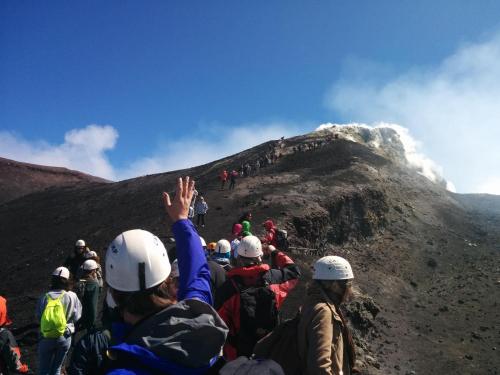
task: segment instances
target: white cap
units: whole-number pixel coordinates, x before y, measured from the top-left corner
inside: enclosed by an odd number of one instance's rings
[[[70,275],[70,271],[65,267],[61,267],[63,266],[57,268],[53,271],[52,276],[57,276],[65,279],[69,279]]]
[[[250,258],[254,258],[259,257],[263,255],[261,242],[258,237],[254,236],[245,236],[241,241],[237,249],[237,252],[239,256]]]
[[[171,268],[167,252],[163,244],[158,237],[147,231],[137,229],[124,232],[116,237],[107,249],[105,265],[106,269],[106,281],[109,286],[118,291],[131,292],[143,290],[156,286],[163,282],[170,274]]]
[[[316,280],[346,280],[353,279],[354,277],[351,266],[348,261],[341,257],[337,256],[326,256],[316,261],[314,265],[314,273],[312,278]]]
[[[207,247],[206,240],[205,242],[204,238],[200,236],[200,239],[202,247]]]
[[[178,261],[176,258],[171,264],[171,270],[170,277],[175,278],[179,277],[179,270]]]
[[[224,239],[222,239],[218,241],[216,245],[215,252],[223,254],[226,254],[231,252],[231,245],[228,240]]]
[[[89,260],[84,261],[81,267],[82,267],[83,270],[87,271],[91,271],[99,268],[97,262],[91,259],[87,259]]]
[[[90,252],[86,252],[84,255],[85,258],[88,259],[92,258],[97,257],[97,253],[94,251],[88,251]]]
[[[85,241],[81,239],[79,239],[78,241],[77,239],[75,246],[78,247],[85,247],[86,245]]]

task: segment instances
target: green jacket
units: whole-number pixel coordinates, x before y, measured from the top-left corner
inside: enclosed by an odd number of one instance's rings
[[[76,292],[81,302],[82,306],[82,315],[80,321],[78,322],[78,326],[80,330],[85,329],[90,329],[94,327],[97,317],[98,302],[100,291],[100,287],[98,281],[93,279],[80,279],[76,285]]]
[[[251,236],[252,235],[251,230],[251,225],[249,221],[246,220],[241,223],[242,225],[242,229],[241,233],[243,237],[247,236]]]

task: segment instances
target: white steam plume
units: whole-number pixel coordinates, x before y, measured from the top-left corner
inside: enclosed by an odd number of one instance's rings
[[[346,70],[351,72],[335,84],[327,99],[328,106],[343,117],[352,118],[369,123],[384,121],[401,124],[410,130],[422,143],[421,151],[443,166],[446,175],[456,183],[460,192],[498,193],[500,189],[500,154],[497,150],[500,137],[500,32],[480,43],[464,45],[437,66],[425,69],[417,67],[392,79],[381,82],[376,81],[377,74],[373,72],[373,64],[369,62],[370,78],[366,79],[361,64],[357,64],[356,69]]]
[[[316,131],[325,130],[341,133],[343,138],[356,142],[362,141],[371,147],[377,148],[392,147],[392,138],[387,136],[379,130],[386,129],[391,129],[396,132],[404,149],[404,155],[408,164],[422,175],[433,182],[437,183],[443,181],[442,168],[420,151],[421,145],[418,141],[413,138],[409,130],[397,124],[381,123],[377,123],[372,126],[360,123],[341,124],[331,123],[325,123],[316,128]],[[446,180],[446,188],[451,191],[455,192],[455,185],[451,182]],[[363,139],[361,132],[367,130],[371,133],[369,139]]]

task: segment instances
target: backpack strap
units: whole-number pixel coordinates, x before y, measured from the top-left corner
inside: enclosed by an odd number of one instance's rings
[[[235,277],[231,277],[230,280],[234,288],[237,293],[241,293],[241,289],[239,285],[237,284],[239,284],[235,279]]]
[[[60,296],[55,299],[57,300],[61,300],[65,293],[65,291],[63,291]]]
[[[64,296],[65,292],[66,291],[62,291],[61,295],[55,298],[52,298],[49,293],[46,293],[46,297],[48,301],[49,299],[55,301],[59,300]]]

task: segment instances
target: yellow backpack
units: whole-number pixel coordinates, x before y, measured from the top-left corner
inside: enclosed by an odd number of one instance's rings
[[[64,295],[64,291],[58,298],[52,299],[48,294],[46,295],[47,303],[45,308],[41,317],[40,327],[43,337],[48,338],[56,338],[61,337],[64,333],[66,329],[67,323],[64,307],[61,300]]]

